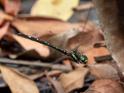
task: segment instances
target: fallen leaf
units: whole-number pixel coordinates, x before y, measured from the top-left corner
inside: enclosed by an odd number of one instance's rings
[[[21,5],[21,0],[0,0],[0,1],[3,5],[6,13],[14,15],[17,15],[18,11],[19,12]]]
[[[48,47],[44,45],[31,40],[24,38],[20,36],[14,35],[16,34],[11,34],[11,35],[17,42],[21,44],[22,47],[26,50],[30,50],[34,49],[41,57],[48,57],[50,53],[50,52]]]
[[[12,25],[16,28],[21,32],[28,35],[32,35],[34,36],[41,37],[45,35],[49,36],[57,34],[65,31],[69,31],[73,29],[75,29],[81,31],[82,31],[82,24],[75,23],[71,24],[73,23],[69,23],[58,20],[47,18],[45,18],[33,19],[33,17],[29,19],[21,18],[23,19],[14,19],[16,20],[12,21]]]
[[[103,79],[99,80],[96,80],[90,87],[87,91],[88,92],[83,92],[86,93],[124,93],[124,89],[122,85],[117,81],[109,79]]]
[[[11,68],[4,66],[1,65],[0,68],[3,78],[8,85],[10,89],[12,92],[13,93],[39,93],[39,91],[37,87],[33,81],[28,78],[24,75],[18,72]]]
[[[119,80],[119,78],[118,74],[117,69],[112,66],[111,64],[107,63],[102,63],[98,64],[94,64],[89,66],[91,75],[92,75],[97,79],[110,79]]]
[[[52,84],[55,89],[57,93],[65,93],[63,88],[59,81],[55,80],[54,80],[46,73],[47,78],[51,84]]]
[[[31,15],[46,16],[60,19],[65,20],[67,20],[72,16],[73,12],[73,8],[77,6],[79,2],[79,0],[38,0],[34,5],[31,10]],[[46,11],[47,8],[47,13]]]
[[[89,71],[89,69],[87,68],[78,68],[73,71],[66,74],[62,74],[59,78],[60,82],[62,85],[66,93],[72,92],[71,91],[76,89],[81,88],[84,86],[84,80]]]

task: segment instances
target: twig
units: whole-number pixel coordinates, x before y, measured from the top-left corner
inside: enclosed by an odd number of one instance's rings
[[[14,64],[21,65],[30,66],[43,67],[52,69],[59,70],[66,72],[68,72],[72,70],[72,69],[65,66],[64,65],[56,64],[52,65],[54,64],[44,63],[40,62],[42,61],[30,61],[18,60],[14,60],[6,58],[0,58],[0,63],[5,64]]]
[[[95,57],[95,61],[98,62],[103,62],[108,61],[112,61],[112,59],[111,55],[107,55],[103,56]]]
[[[92,2],[86,2],[88,3],[84,3],[74,8],[75,11],[79,11],[88,10],[90,8],[94,8],[94,6]]]
[[[94,48],[105,47],[106,47],[105,41],[101,41],[99,42],[98,42],[94,44]]]

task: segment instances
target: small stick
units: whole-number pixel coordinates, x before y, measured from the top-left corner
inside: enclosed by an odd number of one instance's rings
[[[105,47],[106,47],[105,42],[106,41],[102,41],[98,42],[94,44],[94,48]]]
[[[110,61],[112,60],[112,56],[110,55],[104,55],[106,56],[101,56],[95,57],[95,61],[97,62],[101,62]]]
[[[94,6],[92,2],[86,2],[88,3],[84,3],[74,8],[75,11],[81,11],[88,10],[90,8],[94,8]]]
[[[56,64],[52,65],[54,64],[44,63],[43,63],[39,61],[28,61],[18,60],[14,60],[6,58],[0,58],[0,63],[3,64],[14,64],[21,65],[30,66],[43,67],[52,69],[59,70],[66,72],[68,72],[72,70],[72,69],[67,67],[63,65]]]

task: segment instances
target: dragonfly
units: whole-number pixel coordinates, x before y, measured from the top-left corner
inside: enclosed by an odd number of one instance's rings
[[[88,60],[87,56],[86,55],[82,55],[81,53],[77,51],[77,49],[70,51],[69,51],[65,49],[60,48],[51,44],[48,42],[43,40],[39,40],[39,39],[32,36],[21,33],[18,33],[19,36],[26,38],[39,43],[45,45],[54,49],[70,57],[74,62],[78,63],[82,63],[86,64]]]

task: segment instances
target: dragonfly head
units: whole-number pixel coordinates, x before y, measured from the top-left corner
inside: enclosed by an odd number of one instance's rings
[[[71,56],[75,62],[83,63],[86,64],[88,60],[87,56],[85,55],[83,55],[77,51],[73,50],[71,53]]]
[[[81,60],[79,61],[86,64],[88,60],[87,56],[85,55],[80,55],[79,59]]]

